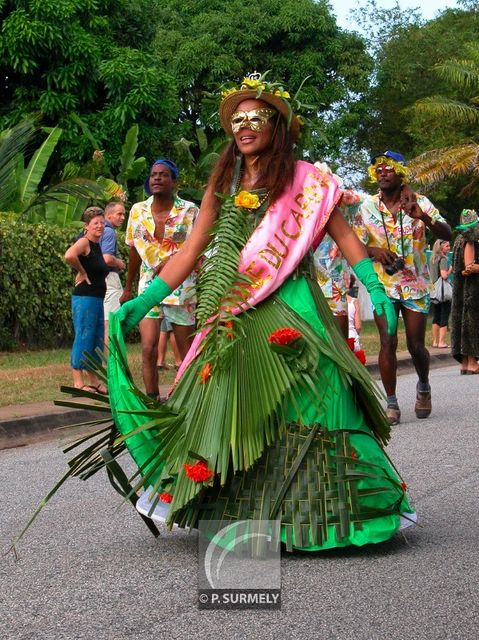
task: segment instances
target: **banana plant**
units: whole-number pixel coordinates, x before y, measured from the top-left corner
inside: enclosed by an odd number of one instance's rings
[[[41,185],[48,163],[62,134],[60,127],[38,129],[34,119],[30,119],[0,134],[0,151],[6,151],[6,155],[0,154],[0,176],[4,175],[5,179],[0,190],[0,210],[12,212],[28,222],[52,221],[52,202],[57,209],[78,207],[77,201],[83,202],[102,197],[103,193],[100,186],[91,180],[75,177],[43,187]],[[30,160],[26,164],[26,148],[37,132],[47,133],[46,137],[33,154]],[[56,216],[58,220],[65,220],[69,215],[64,211]]]
[[[128,192],[128,182],[136,180],[146,173],[147,163],[146,158],[142,157],[136,158],[136,154],[138,147],[139,125],[135,124],[127,131],[119,160],[119,169],[117,173],[106,165],[104,153],[101,149],[101,144],[95,137],[86,123],[77,114],[71,113],[70,117],[78,124],[86,138],[90,141],[93,151],[93,161],[84,165],[80,169],[80,175],[97,170],[96,180],[105,191],[108,199],[115,198],[126,199]]]
[[[214,138],[210,143],[203,128],[198,127],[195,132],[196,136],[196,140],[189,140],[182,138],[174,143],[176,155],[182,168],[180,187],[180,195],[185,198],[200,202],[202,198],[211,170],[227,143],[227,139],[223,136]],[[197,149],[198,151],[195,155],[192,151]]]
[[[125,137],[125,141],[122,147],[122,154],[120,160],[120,171],[116,177],[116,181],[126,192],[128,180],[136,180],[145,173],[147,165],[146,158],[142,157],[134,158],[138,147],[138,140],[139,128],[136,123],[128,131]]]
[[[36,118],[30,118],[21,122],[17,125],[13,127],[0,132],[0,210],[5,211],[11,210],[14,202],[18,199],[18,182],[17,177],[20,170],[19,161],[19,157],[22,157],[28,146],[31,142],[36,132]]]

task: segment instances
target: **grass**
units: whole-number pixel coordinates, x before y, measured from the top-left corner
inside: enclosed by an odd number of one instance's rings
[[[62,385],[72,386],[72,380],[69,362],[70,358],[70,349],[57,349],[55,350],[42,350],[0,353],[0,406],[64,399],[64,395],[59,391]],[[129,363],[135,380],[141,388],[142,383],[141,374],[141,353],[139,344],[130,344],[128,348]],[[171,371],[160,371],[160,384],[172,384],[175,372],[173,368]],[[169,364],[175,364],[172,360]]]
[[[59,390],[61,385],[71,385],[71,373],[69,364],[70,354],[69,349],[5,352],[0,352],[0,407],[15,404],[21,404],[60,399],[62,395]],[[361,342],[368,358],[377,355],[379,348],[379,343],[377,330],[373,321],[364,321],[361,333]],[[142,388],[141,369],[141,353],[139,344],[129,344],[128,349],[129,362],[136,383]],[[160,384],[170,385],[173,381],[175,372],[171,371],[160,371]],[[400,319],[398,331],[399,344],[398,351],[406,350],[405,338],[403,324]],[[168,364],[174,364],[171,359]]]

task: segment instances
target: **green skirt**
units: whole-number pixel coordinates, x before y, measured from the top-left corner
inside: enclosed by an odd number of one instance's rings
[[[108,374],[112,410],[118,430],[127,437],[126,444],[143,477],[136,487],[149,487],[152,509],[163,499],[169,503],[167,524],[195,528],[201,520],[231,521],[240,520],[281,520],[281,538],[287,549],[318,550],[380,542],[392,537],[399,528],[401,514],[413,513],[406,498],[406,486],[383,450],[390,433],[376,385],[347,346],[316,283],[302,277],[288,280],[274,296],[241,315],[241,322],[225,329],[221,336],[209,336],[197,358],[192,361],[164,405],[154,405],[133,386],[126,364],[124,347],[114,320],[110,329],[117,339],[111,341]],[[281,328],[293,329],[301,336],[288,345],[273,345],[271,336]]]

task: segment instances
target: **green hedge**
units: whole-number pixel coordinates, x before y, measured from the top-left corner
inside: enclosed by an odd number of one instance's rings
[[[47,348],[70,345],[72,336],[71,307],[71,293],[74,279],[72,270],[65,262],[63,257],[65,252],[79,234],[77,229],[56,227],[51,225],[22,223],[12,218],[0,216],[0,350],[10,350],[22,346]],[[126,261],[128,250],[124,243],[124,235],[119,233],[119,255]]]

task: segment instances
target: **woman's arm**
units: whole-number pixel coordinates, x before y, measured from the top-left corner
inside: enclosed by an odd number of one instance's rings
[[[355,328],[358,334],[360,333],[362,324],[361,319],[359,303],[360,302],[356,299],[354,302],[355,311],[354,318],[354,322]]]
[[[79,255],[87,255],[89,252],[89,242],[86,237],[82,237],[75,242],[71,247],[69,247],[64,256],[66,262],[70,265],[80,274],[86,276],[86,273],[84,269],[79,260]]]
[[[447,280],[452,270],[452,267],[449,267],[447,263],[447,258],[445,257],[441,259],[440,264],[440,276],[445,280]],[[446,268],[444,268],[444,267],[444,262],[446,266]]]
[[[466,242],[465,246],[464,247],[464,266],[467,268],[468,265],[473,264],[475,260],[474,243],[472,242]]]
[[[468,276],[479,273],[479,264],[475,262],[475,257],[474,242],[466,242],[464,249],[464,269],[462,272],[462,276]]]

